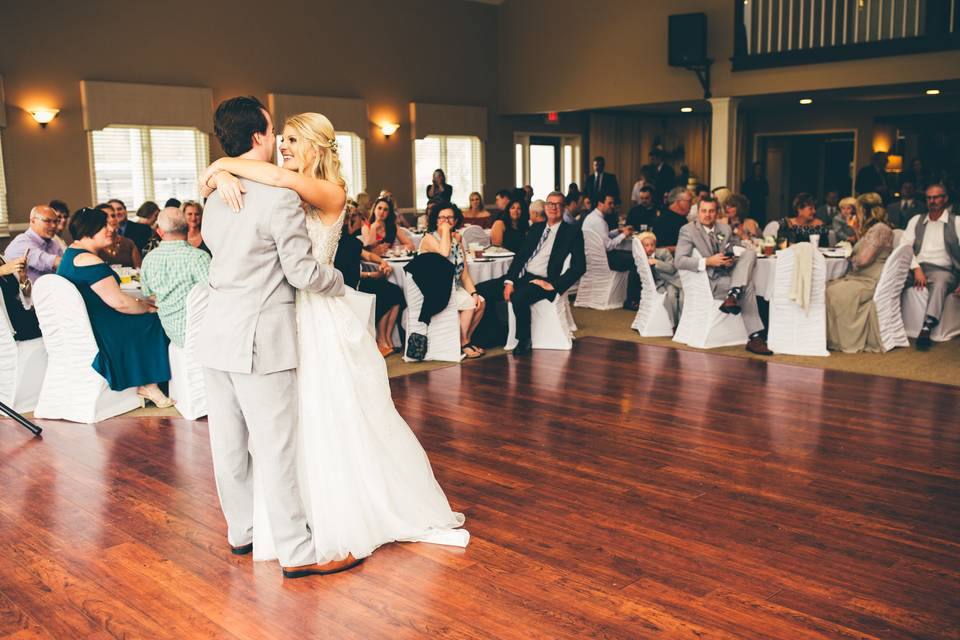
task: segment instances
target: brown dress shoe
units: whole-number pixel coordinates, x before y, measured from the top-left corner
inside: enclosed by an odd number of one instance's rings
[[[728,295],[719,308],[721,312],[729,314],[738,315],[741,311],[741,307],[737,298],[732,295]]]
[[[357,566],[362,563],[364,559],[357,560],[350,553],[346,558],[322,564],[313,564],[295,567],[282,568],[282,573],[285,578],[298,578],[313,575],[328,575],[345,571]]]
[[[746,346],[746,350],[755,354],[762,355],[773,355],[773,352],[768,347],[764,339],[758,336],[749,340]]]

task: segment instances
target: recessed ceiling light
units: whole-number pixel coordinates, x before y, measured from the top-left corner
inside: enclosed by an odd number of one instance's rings
[[[693,108],[689,106],[685,106],[680,108],[681,113],[689,113],[693,111]]]
[[[809,98],[803,98],[798,101],[802,105],[808,105],[813,103],[813,100]]]
[[[939,89],[928,89],[925,91],[926,95],[930,95],[932,96],[941,94]]]

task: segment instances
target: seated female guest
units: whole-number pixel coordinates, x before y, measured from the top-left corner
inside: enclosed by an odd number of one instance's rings
[[[479,226],[485,229],[490,228],[493,222],[493,218],[490,213],[484,206],[481,194],[477,192],[470,193],[470,208],[464,212],[464,223]]]
[[[386,197],[379,197],[374,203],[369,220],[364,226],[362,232],[363,245],[378,255],[383,255],[397,243],[409,252],[414,252],[416,248],[408,232],[398,226],[393,200]]]
[[[858,238],[857,233],[853,226],[851,225],[851,221],[863,214],[858,214],[858,199],[854,197],[845,197],[839,203],[839,213],[834,216],[831,225],[838,242],[845,241],[855,244]]]
[[[491,245],[501,247],[516,253],[520,250],[527,231],[529,227],[529,214],[525,201],[517,198],[512,198],[506,206],[505,214],[495,221],[491,227]]]
[[[363,218],[355,208],[349,207],[335,258],[334,265],[344,276],[344,283],[362,292],[375,295],[376,338],[379,350],[384,357],[395,351],[392,342],[392,337],[398,316],[404,301],[402,290],[395,284],[386,280],[392,272],[392,267],[379,256],[374,253],[364,250],[356,235],[363,225]],[[374,264],[376,268],[372,270],[361,270],[360,265],[361,261]]]
[[[26,257],[22,257],[6,262],[0,256],[0,289],[6,310],[13,332],[14,341],[24,341],[42,337],[35,311],[30,302],[31,283],[26,276]]]
[[[141,255],[134,242],[128,238],[121,236],[119,230],[121,225],[126,222],[126,215],[121,211],[117,211],[109,204],[101,204],[95,208],[104,212],[107,217],[106,224],[110,229],[110,243],[97,250],[97,255],[105,262],[112,265],[119,265],[125,267],[140,268],[142,260]]]
[[[167,340],[153,304],[127,295],[119,287],[119,278],[96,253],[112,244],[113,229],[107,224],[107,215],[103,210],[86,208],[75,212],[70,222],[70,233],[75,240],[64,253],[57,273],[74,284],[83,298],[99,351],[91,366],[105,378],[112,390],[119,391],[136,386],[138,394],[162,408],[172,406],[173,402],[162,393],[156,384],[170,380]]]
[[[666,294],[663,304],[674,327],[676,327],[682,310],[682,285],[677,268],[674,263],[673,256],[669,249],[656,247],[657,237],[651,232],[642,232],[636,236],[640,241],[646,254],[656,285],[657,291]]]
[[[883,352],[876,308],[872,299],[885,262],[893,248],[893,233],[888,223],[882,199],[877,193],[866,193],[857,198],[860,214],[853,218],[853,224],[861,239],[856,244],[850,259],[852,273],[842,278],[828,282],[826,287],[827,345],[829,349],[851,353],[862,351]]]
[[[203,208],[200,203],[193,201],[184,201],[180,207],[188,223],[188,233],[187,242],[193,247],[204,251],[212,256],[210,249],[204,244],[201,231]]]
[[[816,217],[816,200],[808,193],[800,193],[794,199],[793,204],[794,216],[780,218],[777,242],[780,247],[809,241],[809,235],[820,235],[819,246],[825,246],[829,245],[828,231],[821,220]]]
[[[462,353],[468,358],[478,358],[486,352],[472,343],[471,338],[484,313],[485,301],[478,293],[466,263],[467,252],[461,236],[453,231],[463,216],[456,205],[444,203],[435,207],[428,221],[428,232],[423,238],[420,248],[420,253],[437,253],[446,257],[454,264],[456,290],[451,302],[456,304],[459,314]]]
[[[758,224],[755,220],[746,217],[749,213],[749,202],[745,196],[738,194],[729,194],[723,205],[723,216],[719,216],[716,220],[730,226],[731,230],[743,240],[749,240],[760,237],[761,232]]]

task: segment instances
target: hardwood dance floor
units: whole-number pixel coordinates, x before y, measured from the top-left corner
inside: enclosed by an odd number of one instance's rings
[[[49,422],[40,442],[8,421],[0,421],[0,638],[499,638],[960,638],[960,389],[589,338],[577,341],[573,352],[538,352],[528,359],[501,357],[391,380],[399,410],[419,436],[454,507],[465,513],[473,539],[466,551],[414,543],[382,547],[357,571],[284,582],[276,565],[229,555],[212,475],[206,423],[156,418],[116,419],[94,426]]]

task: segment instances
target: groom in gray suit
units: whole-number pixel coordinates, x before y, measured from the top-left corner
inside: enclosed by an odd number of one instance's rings
[[[759,314],[752,277],[757,255],[752,248],[742,247],[740,238],[733,234],[730,226],[716,221],[719,203],[712,195],[700,198],[698,206],[698,219],[688,223],[681,228],[675,252],[675,263],[679,269],[697,272],[706,271],[709,278],[714,298],[722,301],[720,312],[743,315],[743,322],[750,337],[745,350],[762,355],[773,355],[762,336],[763,324]],[[733,249],[737,245],[745,250],[737,257]],[[699,257],[693,254],[695,249],[699,253]]]
[[[298,420],[296,288],[334,296],[343,295],[343,280],[340,272],[313,259],[299,197],[291,190],[240,180],[245,192],[242,209],[235,214],[216,191],[210,196],[204,213],[203,236],[213,255],[209,271],[209,302],[198,333],[196,356],[204,368],[208,399],[208,416],[215,477],[233,554],[250,554],[253,544],[253,461],[258,465],[258,476],[264,491],[267,516],[285,578],[342,571],[357,562],[338,561],[319,566],[299,489],[296,452]],[[239,97],[220,103],[215,116],[215,131],[227,156],[269,161],[273,160],[276,140],[270,115],[256,98]]]

